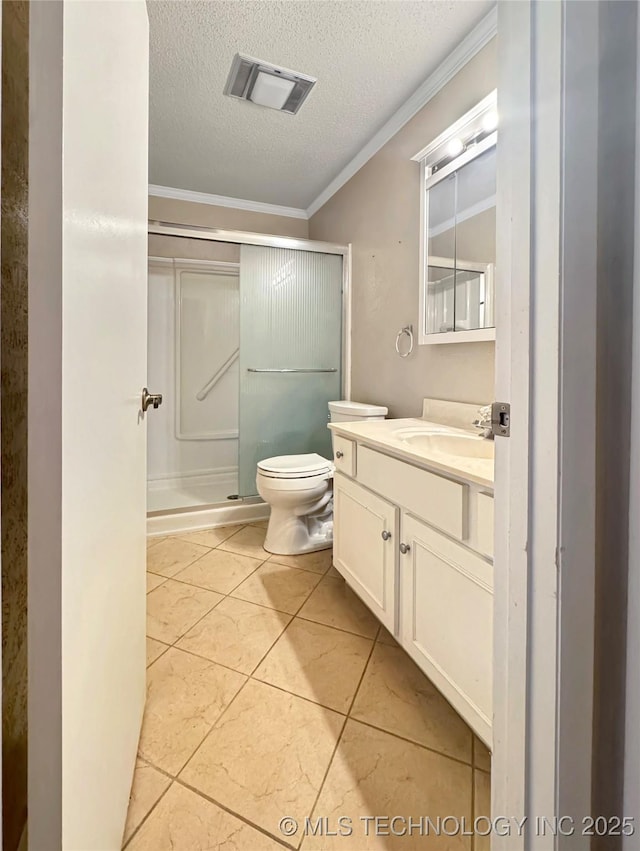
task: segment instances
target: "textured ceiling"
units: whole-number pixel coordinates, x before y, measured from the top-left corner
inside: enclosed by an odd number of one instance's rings
[[[150,115],[150,183],[280,205],[306,208],[494,4],[492,0],[310,0],[211,0],[207,2],[148,0],[151,46]],[[232,59],[237,51],[317,77],[318,82],[298,115],[292,116],[222,95]]]

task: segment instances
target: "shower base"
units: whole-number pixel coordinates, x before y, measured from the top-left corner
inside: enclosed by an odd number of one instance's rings
[[[225,502],[228,497],[238,494],[238,483],[237,470],[220,473],[189,475],[179,477],[152,479],[148,480],[147,497],[147,511],[152,512],[194,509]]]
[[[157,511],[148,510],[147,517],[147,536],[153,536],[179,534],[185,532],[202,530],[227,525],[239,525],[268,519],[270,511],[269,506],[258,497],[252,497],[230,501],[226,500],[215,504],[165,511],[161,510]]]

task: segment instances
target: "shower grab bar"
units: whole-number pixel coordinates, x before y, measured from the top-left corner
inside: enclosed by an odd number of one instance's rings
[[[239,357],[239,349],[238,347],[222,365],[205,385],[201,389],[196,395],[196,399],[199,401],[203,401],[222,377]]]
[[[310,368],[283,369],[261,368],[248,368],[247,371],[253,373],[337,373],[337,368],[322,369]]]

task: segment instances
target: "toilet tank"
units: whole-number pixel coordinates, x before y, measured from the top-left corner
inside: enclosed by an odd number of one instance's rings
[[[331,422],[343,422],[373,420],[381,420],[385,418],[388,412],[388,407],[350,401],[342,400],[340,401],[332,401],[328,403],[329,411],[329,418]]]
[[[389,411],[387,407],[343,400],[339,401],[333,401],[328,403],[329,411],[329,420],[332,422],[346,422],[376,420],[383,420]],[[331,437],[333,447],[333,431]]]

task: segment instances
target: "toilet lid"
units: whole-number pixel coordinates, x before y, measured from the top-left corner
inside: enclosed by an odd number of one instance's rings
[[[310,454],[290,455],[272,457],[258,462],[258,469],[275,478],[290,478],[315,475],[326,472],[330,472],[333,468],[332,462],[315,453]]]

